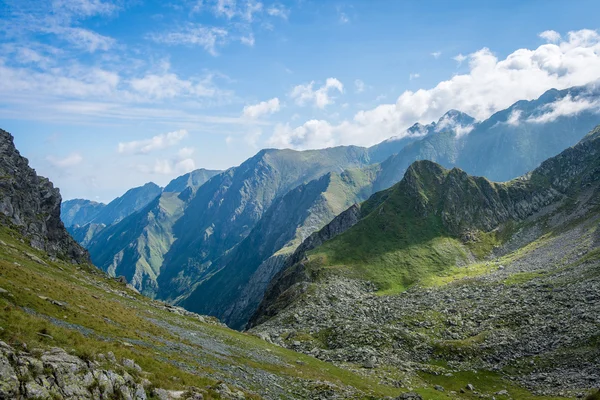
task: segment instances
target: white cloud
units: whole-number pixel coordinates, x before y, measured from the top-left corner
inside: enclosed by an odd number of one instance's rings
[[[539,33],[539,37],[545,40],[550,43],[556,43],[561,40],[561,35],[557,32],[553,30],[549,30]]]
[[[331,97],[330,92],[335,91],[343,94],[343,85],[337,78],[328,78],[323,86],[315,90],[312,89],[315,83],[313,80],[309,84],[295,86],[289,96],[294,99],[298,105],[304,105],[308,103],[313,103],[317,107],[323,109],[328,105],[333,103],[334,99]]]
[[[280,102],[278,98],[274,98],[267,101],[264,101],[257,104],[244,107],[243,112],[243,116],[247,118],[255,119],[268,114],[272,114],[280,110]]]
[[[538,116],[532,117],[527,120],[528,122],[539,123],[546,123],[555,121],[558,118],[564,116],[573,116],[585,111],[600,112],[600,101],[596,99],[592,100],[584,98],[574,98],[569,95],[563,98],[545,106],[543,111],[548,111]]]
[[[111,38],[86,29],[74,27],[55,29],[54,32],[62,36],[66,40],[70,42],[77,47],[92,53],[98,50],[108,50],[115,44],[115,40]]]
[[[283,147],[308,148],[344,144],[371,145],[396,135],[406,135],[406,129],[416,122],[427,123],[439,119],[448,109],[457,109],[483,121],[495,112],[508,107],[519,100],[536,98],[551,88],[562,89],[586,84],[600,79],[600,36],[596,31],[582,30],[569,33],[566,39],[554,44],[544,44],[534,49],[519,49],[500,60],[486,47],[463,58],[468,61],[469,71],[463,74],[457,74],[431,88],[414,91],[406,91],[399,96],[394,104],[383,104],[371,109],[357,112],[352,119],[335,124],[325,121],[310,120],[300,127],[279,126],[275,128],[271,138],[271,144]],[[549,118],[564,112],[578,110],[587,107],[587,105],[579,104],[565,104],[555,110]]]
[[[208,27],[197,24],[189,24],[188,26],[181,30],[159,34],[153,34],[148,37],[159,43],[162,43],[170,45],[197,45],[202,47],[210,54],[214,56],[218,55],[217,51],[217,47],[226,43],[228,35],[228,31],[226,29],[218,27]]]
[[[343,12],[342,11],[339,15],[339,21],[341,24],[345,24],[349,22],[350,22],[350,20],[347,14]]]
[[[513,126],[517,126],[521,123],[520,119],[522,114],[522,110],[514,109],[509,116],[506,122],[509,125]]]
[[[412,80],[420,78],[420,74],[418,73],[410,73],[409,76],[409,80],[413,81]]]
[[[251,33],[246,36],[244,36],[240,37],[240,41],[241,43],[250,47],[253,47],[255,43],[255,39],[253,34]]]
[[[236,0],[217,0],[215,7],[216,14],[227,17],[229,19],[233,18],[237,14]]]
[[[361,80],[360,79],[356,79],[354,82],[355,86],[355,92],[357,93],[363,93],[366,87],[365,83]]]
[[[438,59],[441,55],[442,53],[440,51],[436,51],[431,53],[430,52],[431,56],[432,56],[436,59]]]
[[[178,152],[178,156],[182,159],[190,158],[195,151],[195,149],[190,147],[183,147],[185,148],[181,148]]]
[[[141,78],[132,79],[129,83],[132,89],[137,93],[141,95],[146,99],[161,99],[178,97],[187,95],[201,97],[207,97],[214,96],[217,91],[213,88],[208,86],[207,82],[193,82],[189,80],[182,80],[175,74],[166,72],[160,75],[154,74],[149,74]]]
[[[116,5],[110,2],[106,2],[99,0],[53,0],[52,3],[55,12],[64,12],[81,17],[89,17],[97,15],[110,15],[118,9]]]
[[[67,168],[75,166],[79,164],[83,161],[83,157],[78,153],[72,153],[64,158],[58,158],[53,156],[49,156],[46,158],[49,163],[55,167],[62,168]]]
[[[311,120],[299,127],[293,129],[287,124],[277,124],[271,137],[268,141],[268,145],[280,148],[294,148],[303,149],[319,147],[327,147],[335,145],[334,134],[334,128],[327,121]]]
[[[119,142],[117,149],[118,153],[133,154],[147,154],[154,151],[177,145],[183,139],[188,136],[188,132],[185,130],[180,130],[154,136],[154,137],[148,139],[126,142]]]
[[[254,18],[254,14],[260,13],[263,9],[263,3],[252,0],[248,0],[245,4],[245,8],[242,13],[242,18],[246,20],[248,22],[252,22]]]
[[[176,163],[174,169],[177,173],[182,174],[184,174],[192,171],[196,169],[196,165],[194,160],[190,158],[186,158],[186,159],[181,160]]]
[[[287,20],[289,16],[290,12],[291,11],[282,5],[276,4],[278,5],[273,5],[269,7],[266,11],[268,15],[275,17],[279,17]]]
[[[468,57],[464,55],[461,53],[452,58],[457,62],[459,66],[462,65],[462,64]]]

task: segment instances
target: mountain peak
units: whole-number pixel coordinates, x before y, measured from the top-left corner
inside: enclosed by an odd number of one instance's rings
[[[438,121],[436,126],[438,127],[442,126],[442,127],[450,125],[455,126],[459,126],[463,127],[474,124],[477,121],[473,117],[463,112],[453,109],[451,109],[444,114]]]
[[[37,175],[34,169],[30,167],[26,158],[22,157],[14,145],[12,134],[0,129],[0,212],[4,217],[0,221],[18,227],[22,234],[29,239],[32,247],[45,251],[51,255],[60,257],[75,262],[89,262],[89,254],[70,237],[60,219],[61,199],[59,189],[54,187],[48,179]]]

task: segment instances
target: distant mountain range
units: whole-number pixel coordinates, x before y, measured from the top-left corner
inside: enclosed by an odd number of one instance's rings
[[[534,101],[521,101],[481,122],[453,109],[436,122],[428,125],[416,124],[401,135],[369,148],[346,146],[301,152],[290,150],[263,150],[240,165],[223,172],[213,171],[195,172],[174,180],[162,191],[151,183],[136,202],[126,194],[108,213],[97,203],[78,201],[63,206],[65,223],[79,242],[87,247],[95,264],[114,275],[123,275],[139,290],[148,295],[180,304],[193,311],[217,316],[233,327],[242,328],[259,305],[268,284],[300,243],[354,203],[362,202],[374,193],[389,188],[401,180],[410,164],[418,160],[432,160],[447,168],[458,166],[469,173],[498,181],[510,180],[531,170],[544,160],[575,144],[600,121],[597,106],[600,96],[594,85],[560,91],[550,90]],[[109,227],[99,229],[93,224],[103,224]],[[567,107],[572,104],[588,105],[584,107]]]

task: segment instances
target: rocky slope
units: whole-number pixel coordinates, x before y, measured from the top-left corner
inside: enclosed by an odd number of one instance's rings
[[[20,155],[14,144],[12,135],[0,129],[0,215],[3,223],[9,223],[14,226],[25,236],[32,247],[43,250],[54,256],[74,262],[86,262],[89,257],[88,253],[71,238],[65,229],[60,217],[61,196],[58,189],[46,178],[38,176],[35,171],[28,166],[28,160]]]
[[[343,231],[340,217],[303,244],[307,251],[320,241],[327,240],[314,250],[294,255],[297,263],[283,271],[272,283],[258,314],[253,318],[253,332],[269,340],[354,370],[366,368],[383,381],[393,381],[404,387],[420,386],[421,377],[434,377],[439,389],[460,394],[466,379],[471,381],[470,389],[485,397],[510,398],[530,398],[519,389],[521,385],[543,396],[582,396],[600,383],[594,360],[598,357],[597,334],[600,324],[598,316],[600,207],[600,131],[598,127],[575,146],[550,159],[525,177],[501,184],[469,176],[457,169],[449,171],[428,161],[413,164],[400,183],[346,214],[348,230]]]

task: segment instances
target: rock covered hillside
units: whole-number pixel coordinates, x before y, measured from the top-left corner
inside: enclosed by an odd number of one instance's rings
[[[445,391],[465,391],[458,382],[467,378],[478,392],[503,398],[528,398],[512,385],[521,385],[549,397],[584,395],[600,383],[595,361],[598,356],[597,338],[599,330],[600,248],[600,128],[595,129],[575,146],[550,159],[526,176],[501,184],[473,177],[457,169],[447,170],[426,160],[412,165],[401,182],[359,206],[350,209],[305,242],[291,260],[297,261],[275,277],[253,321],[253,331],[270,341],[351,368],[368,368],[377,379],[397,381],[403,387],[415,387],[422,377],[432,377]]]
[[[88,253],[69,236],[60,218],[61,197],[58,189],[46,178],[38,176],[35,171],[28,166],[28,160],[20,155],[19,151],[15,148],[12,134],[0,129],[0,216],[4,223],[9,223],[17,227],[21,233],[25,236],[32,247],[45,251],[53,256],[74,262],[86,262],[89,258]]]

